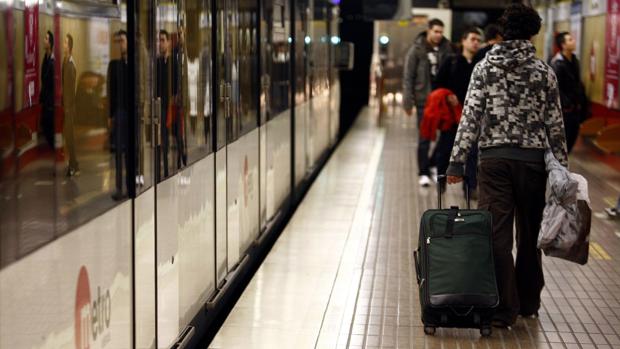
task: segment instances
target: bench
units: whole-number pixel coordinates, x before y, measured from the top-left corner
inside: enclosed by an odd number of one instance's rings
[[[601,117],[593,117],[586,120],[581,124],[580,129],[580,135],[585,138],[593,138],[597,136],[598,132],[604,128],[607,124],[606,119]]]
[[[605,127],[599,131],[593,141],[593,144],[600,150],[606,154],[620,154],[620,124],[614,124]]]

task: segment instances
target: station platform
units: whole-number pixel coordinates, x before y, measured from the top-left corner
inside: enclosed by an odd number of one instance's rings
[[[439,329],[433,337],[423,333],[412,252],[417,246],[419,220],[424,210],[437,207],[436,187],[422,188],[418,186],[416,158],[417,134],[414,118],[397,112],[378,121],[376,109],[365,110],[335,151],[209,346],[217,348],[620,348],[620,223],[607,218],[603,209],[615,203],[620,192],[620,172],[598,161],[587,146],[578,145],[571,155],[570,169],[588,178],[593,214],[589,263],[584,266],[549,257],[543,257],[546,282],[539,319],[520,318],[512,329],[494,329],[491,338],[481,338],[477,329]],[[449,186],[446,199],[449,204],[464,205],[461,186]]]

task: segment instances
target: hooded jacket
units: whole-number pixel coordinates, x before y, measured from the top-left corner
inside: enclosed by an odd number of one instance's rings
[[[412,46],[408,51],[405,60],[403,79],[403,107],[408,110],[414,106],[420,106],[424,104],[428,95],[432,91],[431,65],[427,54],[433,50],[427,40],[427,32],[425,31],[418,35]],[[452,48],[450,42],[444,37],[439,44],[437,54],[438,55],[437,64],[438,69],[446,56],[452,52]]]
[[[562,166],[567,166],[567,157],[565,135],[556,76],[551,68],[546,63],[535,57],[535,49],[531,42],[524,40],[511,40],[496,44],[483,60],[474,69],[468,90],[451,157],[447,175],[463,176],[463,167],[472,146],[478,145],[481,159],[488,158],[501,158],[525,161],[543,162],[547,143]]]

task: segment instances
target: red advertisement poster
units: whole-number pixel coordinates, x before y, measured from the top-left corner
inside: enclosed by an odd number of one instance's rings
[[[39,88],[38,69],[39,64],[38,61],[39,40],[38,35],[39,30],[38,25],[38,5],[26,7],[24,11],[24,68],[24,106],[29,107],[38,102],[38,92]]]
[[[620,67],[620,0],[608,0],[608,10],[606,28],[605,68],[604,89],[604,99],[605,105],[609,108],[619,109],[618,95]]]

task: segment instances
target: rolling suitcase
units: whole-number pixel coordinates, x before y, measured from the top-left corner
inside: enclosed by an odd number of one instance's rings
[[[490,336],[492,331],[491,323],[494,312],[499,302],[492,251],[492,220],[491,213],[487,211],[470,209],[469,192],[466,193],[468,210],[461,210],[456,205],[448,209],[441,209],[441,189],[438,183],[439,209],[428,210],[422,214],[419,233],[419,247],[414,253],[414,260],[416,271],[424,332],[430,335],[434,334],[437,327],[479,328],[482,336]],[[439,182],[446,177],[441,175]]]

